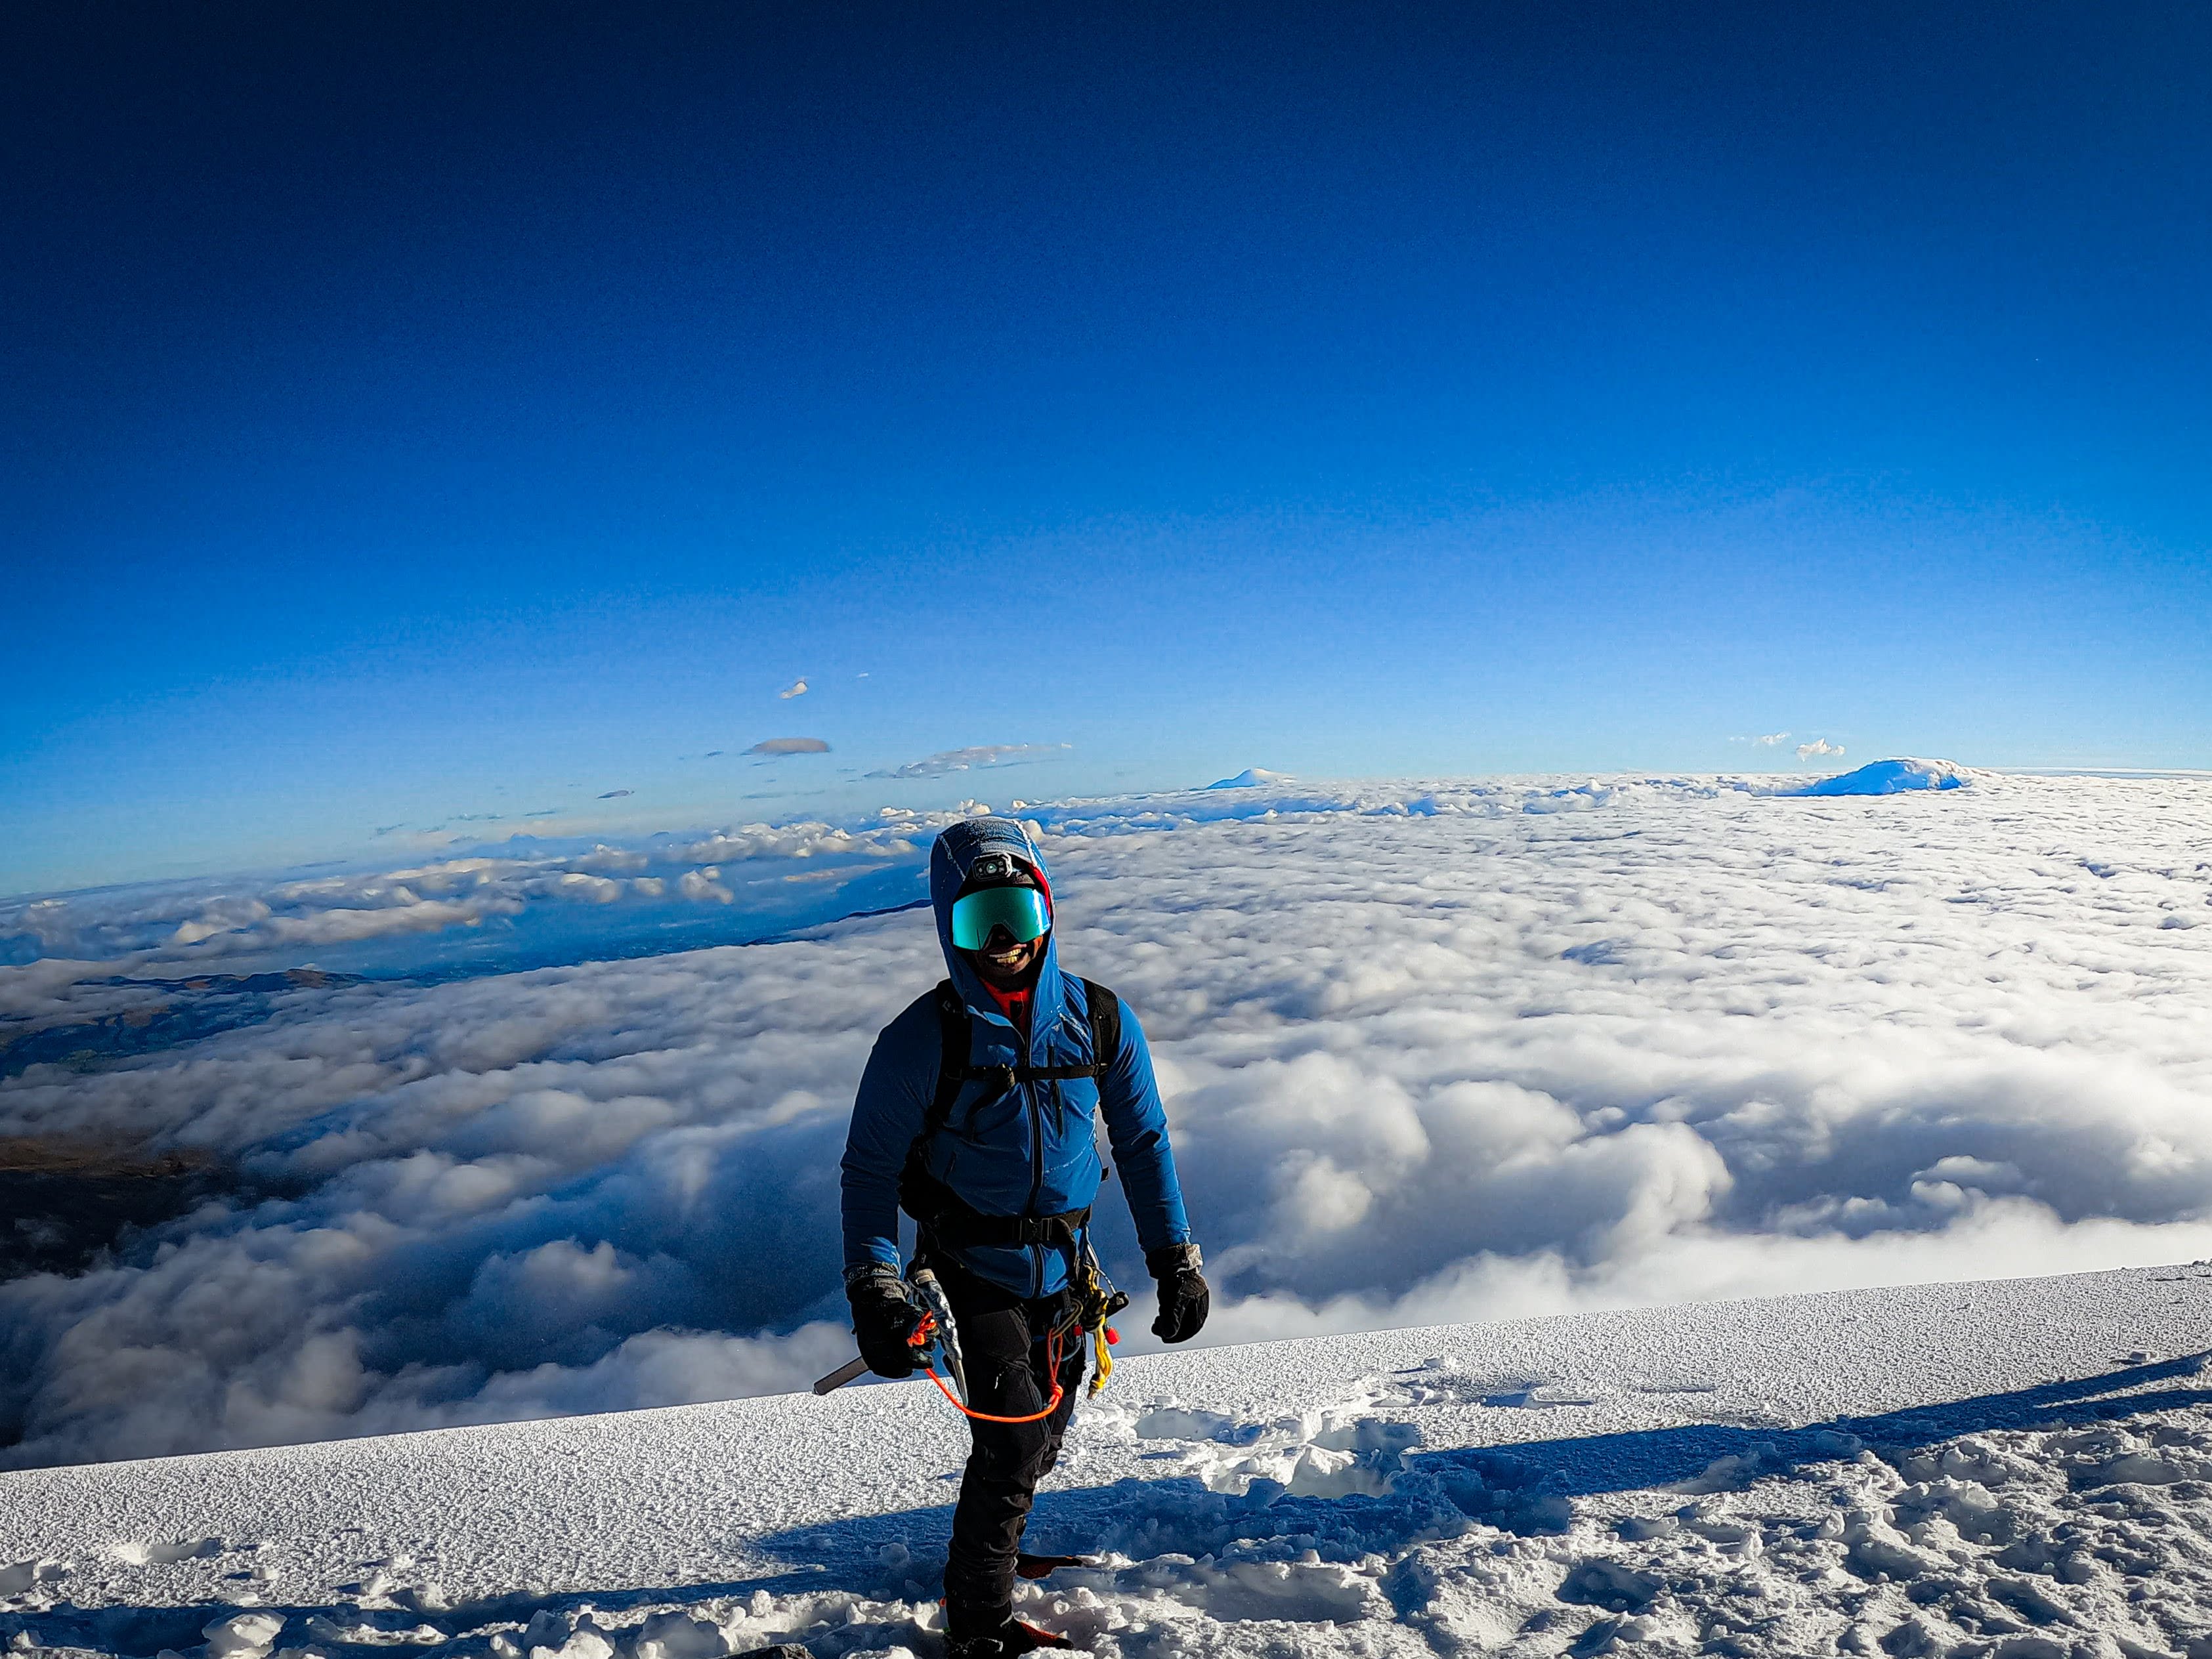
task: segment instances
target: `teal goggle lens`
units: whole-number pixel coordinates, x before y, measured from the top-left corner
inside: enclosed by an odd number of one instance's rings
[[[1044,935],[1050,925],[1042,892],[1034,888],[1009,886],[984,889],[957,899],[951,908],[951,929],[954,945],[961,950],[981,950],[997,927],[1005,927],[1017,942],[1028,942]]]

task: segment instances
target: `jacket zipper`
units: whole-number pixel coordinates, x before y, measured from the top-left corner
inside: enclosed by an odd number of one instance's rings
[[[1024,1085],[1025,1100],[1030,1110],[1032,1134],[1032,1183],[1026,1213],[1033,1217],[1036,1214],[1042,1185],[1042,1110],[1036,1097],[1036,1084]],[[1033,1296],[1042,1296],[1044,1246],[1031,1245]]]
[[[1030,1117],[1031,1136],[1032,1183],[1025,1213],[1035,1217],[1041,1194],[1042,1175],[1042,1109],[1036,1082],[1022,1085],[1024,1101]],[[1044,1245],[1031,1245],[1032,1297],[1043,1296],[1044,1265]],[[1035,1043],[1033,1039],[1030,1048],[1030,1063],[1035,1064]],[[1049,1043],[1045,1044],[1045,1057],[1049,1063]]]

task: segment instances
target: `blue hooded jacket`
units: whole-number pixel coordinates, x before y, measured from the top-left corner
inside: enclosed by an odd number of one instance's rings
[[[1047,1216],[1092,1205],[1103,1178],[1095,1128],[1102,1117],[1143,1248],[1148,1251],[1190,1240],[1148,1046],[1133,1012],[1122,1006],[1120,1048],[1103,1078],[1032,1080],[1000,1095],[995,1083],[964,1082],[926,1154],[925,1169],[975,1209],[988,1215]],[[842,1163],[842,1200],[846,1264],[898,1267],[898,1179],[936,1091],[940,1066],[941,1024],[933,989],[909,1006],[880,1033],[860,1085]],[[1041,854],[1018,822],[984,816],[952,824],[934,842],[930,862],[931,899],[951,981],[968,1012],[970,1068],[1022,1063],[1039,1068],[1094,1064],[1085,984],[1060,970],[1054,933],[1048,933],[1033,988],[1028,1047],[951,939],[951,910],[976,859],[986,853],[1009,853],[1050,879]],[[1024,1297],[1050,1296],[1068,1282],[1070,1263],[1062,1248],[1041,1245],[968,1247],[955,1253],[970,1271]]]

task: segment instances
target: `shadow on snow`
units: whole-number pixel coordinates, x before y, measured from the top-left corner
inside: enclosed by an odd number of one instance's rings
[[[1485,1525],[1522,1534],[1564,1531],[1575,1498],[1653,1488],[1716,1492],[1869,1449],[1892,1462],[1961,1437],[1989,1431],[2049,1429],[2212,1403],[2212,1389],[2148,1387],[2195,1376],[2212,1355],[2196,1355],[2034,1388],[1788,1429],[1695,1425],[1480,1448],[1409,1452],[1397,1457],[1382,1495],[1315,1498],[1262,1478],[1242,1493],[1218,1492],[1187,1476],[1041,1492],[1028,1540],[1038,1550],[1123,1554],[1134,1565],[1055,1577],[1107,1591],[1142,1591],[1167,1585],[1153,1563],[1168,1555],[1202,1559],[1235,1547],[1242,1559],[1291,1560],[1311,1550],[1325,1563],[1393,1555]],[[642,1607],[683,1608],[754,1595],[840,1595],[872,1601],[932,1601],[938,1595],[951,1504],[793,1528],[752,1541],[767,1570],[725,1581],[553,1595],[520,1593],[451,1606],[263,1606],[287,1621],[276,1644],[365,1655],[426,1624],[455,1637],[441,1651],[483,1653],[495,1627],[526,1624],[538,1613],[617,1615]],[[241,1608],[213,1601],[188,1607],[55,1607],[44,1613],[0,1617],[0,1634],[27,1627],[43,1645],[88,1646],[131,1655],[197,1646],[203,1626]],[[913,1627],[861,1622],[812,1632],[814,1651],[825,1655],[908,1640]],[[316,1617],[342,1626],[390,1632],[381,1643],[336,1641],[303,1628]]]

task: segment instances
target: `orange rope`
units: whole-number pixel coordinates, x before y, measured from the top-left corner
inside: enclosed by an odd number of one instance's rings
[[[1063,1400],[1064,1391],[1059,1377],[1059,1331],[1049,1333],[1047,1345],[1048,1370],[1053,1378],[1052,1398],[1040,1412],[1023,1416],[1005,1416],[977,1412],[962,1402],[927,1359],[922,1362],[925,1370],[947,1400],[966,1416],[974,1419],[1008,1425],[1020,1425],[1042,1420],[1056,1410]],[[936,1328],[933,1316],[927,1316],[910,1341],[918,1350],[927,1346],[928,1335]]]

